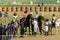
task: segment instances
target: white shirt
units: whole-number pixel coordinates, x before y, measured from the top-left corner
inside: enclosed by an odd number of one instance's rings
[[[38,16],[40,15],[36,14],[35,13],[34,18],[38,18]]]
[[[33,23],[34,27],[34,31],[37,32],[38,26],[38,24],[36,20],[34,20]]]
[[[55,23],[55,19],[57,18],[53,17],[54,21],[53,19],[53,23]]]
[[[30,14],[33,14],[33,12],[30,12]]]
[[[53,17],[54,20],[57,18]]]
[[[45,31],[48,31],[48,26],[49,22],[45,22]]]
[[[17,18],[17,16],[13,16],[13,22],[15,22]]]

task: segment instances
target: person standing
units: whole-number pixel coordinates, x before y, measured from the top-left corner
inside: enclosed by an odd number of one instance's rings
[[[3,32],[3,39],[6,40],[6,25],[4,25]]]
[[[47,18],[45,21],[45,35],[48,35],[48,32],[49,28],[48,30],[49,24],[49,20]]]
[[[5,11],[4,17],[5,21],[4,22],[6,23],[8,17],[8,13],[6,12]]]
[[[12,23],[9,23],[7,28],[8,36],[7,40],[9,40],[13,39],[14,33],[14,27]]]
[[[36,19],[33,20],[34,29],[34,33],[36,36],[38,28],[38,24]]]
[[[2,30],[3,32],[2,22],[0,25],[0,40],[2,40]]]
[[[21,36],[19,37],[24,37],[24,20],[22,18],[20,21],[20,34]]]

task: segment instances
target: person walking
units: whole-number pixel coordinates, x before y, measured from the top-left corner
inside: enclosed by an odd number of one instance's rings
[[[22,20],[24,19],[20,20],[20,34],[21,36],[19,37],[23,37],[24,35],[24,20]]]
[[[49,20],[47,18],[45,21],[45,35],[48,35],[49,28],[48,30],[49,24]]]
[[[36,19],[33,20],[34,32],[35,36],[37,33],[38,28],[38,24]]]

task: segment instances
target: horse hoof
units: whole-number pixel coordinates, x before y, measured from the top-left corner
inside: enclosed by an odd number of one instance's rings
[[[42,33],[39,34],[42,35]]]
[[[23,38],[23,36],[19,36],[22,38]]]
[[[31,35],[30,33],[29,35]]]

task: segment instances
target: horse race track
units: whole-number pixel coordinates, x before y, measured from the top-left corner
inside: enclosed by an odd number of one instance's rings
[[[24,38],[22,38],[16,37],[15,40],[60,40],[60,28],[59,26],[59,31],[57,33],[54,27],[52,31],[52,36],[50,32],[48,36],[45,36],[44,33],[41,35],[39,35],[39,32],[37,36],[24,36]],[[47,14],[44,14],[47,19],[48,17],[51,21],[51,15],[53,15],[49,13],[49,15],[47,11]],[[56,15],[57,20],[60,16],[60,14],[56,14]],[[43,28],[44,30],[44,27]]]
[[[14,39],[17,40],[60,40],[60,30],[57,34],[53,33],[55,34],[47,36],[43,35],[33,36],[25,36],[24,38],[20,38],[18,37]]]
[[[19,38],[18,36],[13,39],[18,40],[60,40],[60,27],[58,32],[57,34],[55,28],[53,28],[52,35],[50,35],[50,32],[48,36],[45,36],[44,33],[41,35],[39,35],[39,32],[37,36],[24,36],[24,38]],[[51,17],[52,13],[56,13],[56,19],[60,18],[60,14],[57,12],[40,12],[44,14],[45,18],[49,18],[47,19],[51,20],[52,15]],[[4,24],[5,24],[9,23],[12,17],[12,13],[10,13],[9,15],[8,13],[8,17],[9,21],[8,19],[6,23],[4,23],[4,16],[2,22]],[[18,20],[24,15],[22,13],[18,14],[20,13],[16,14],[18,15]],[[43,28],[44,30],[44,25]],[[19,35],[19,32],[18,33]]]

